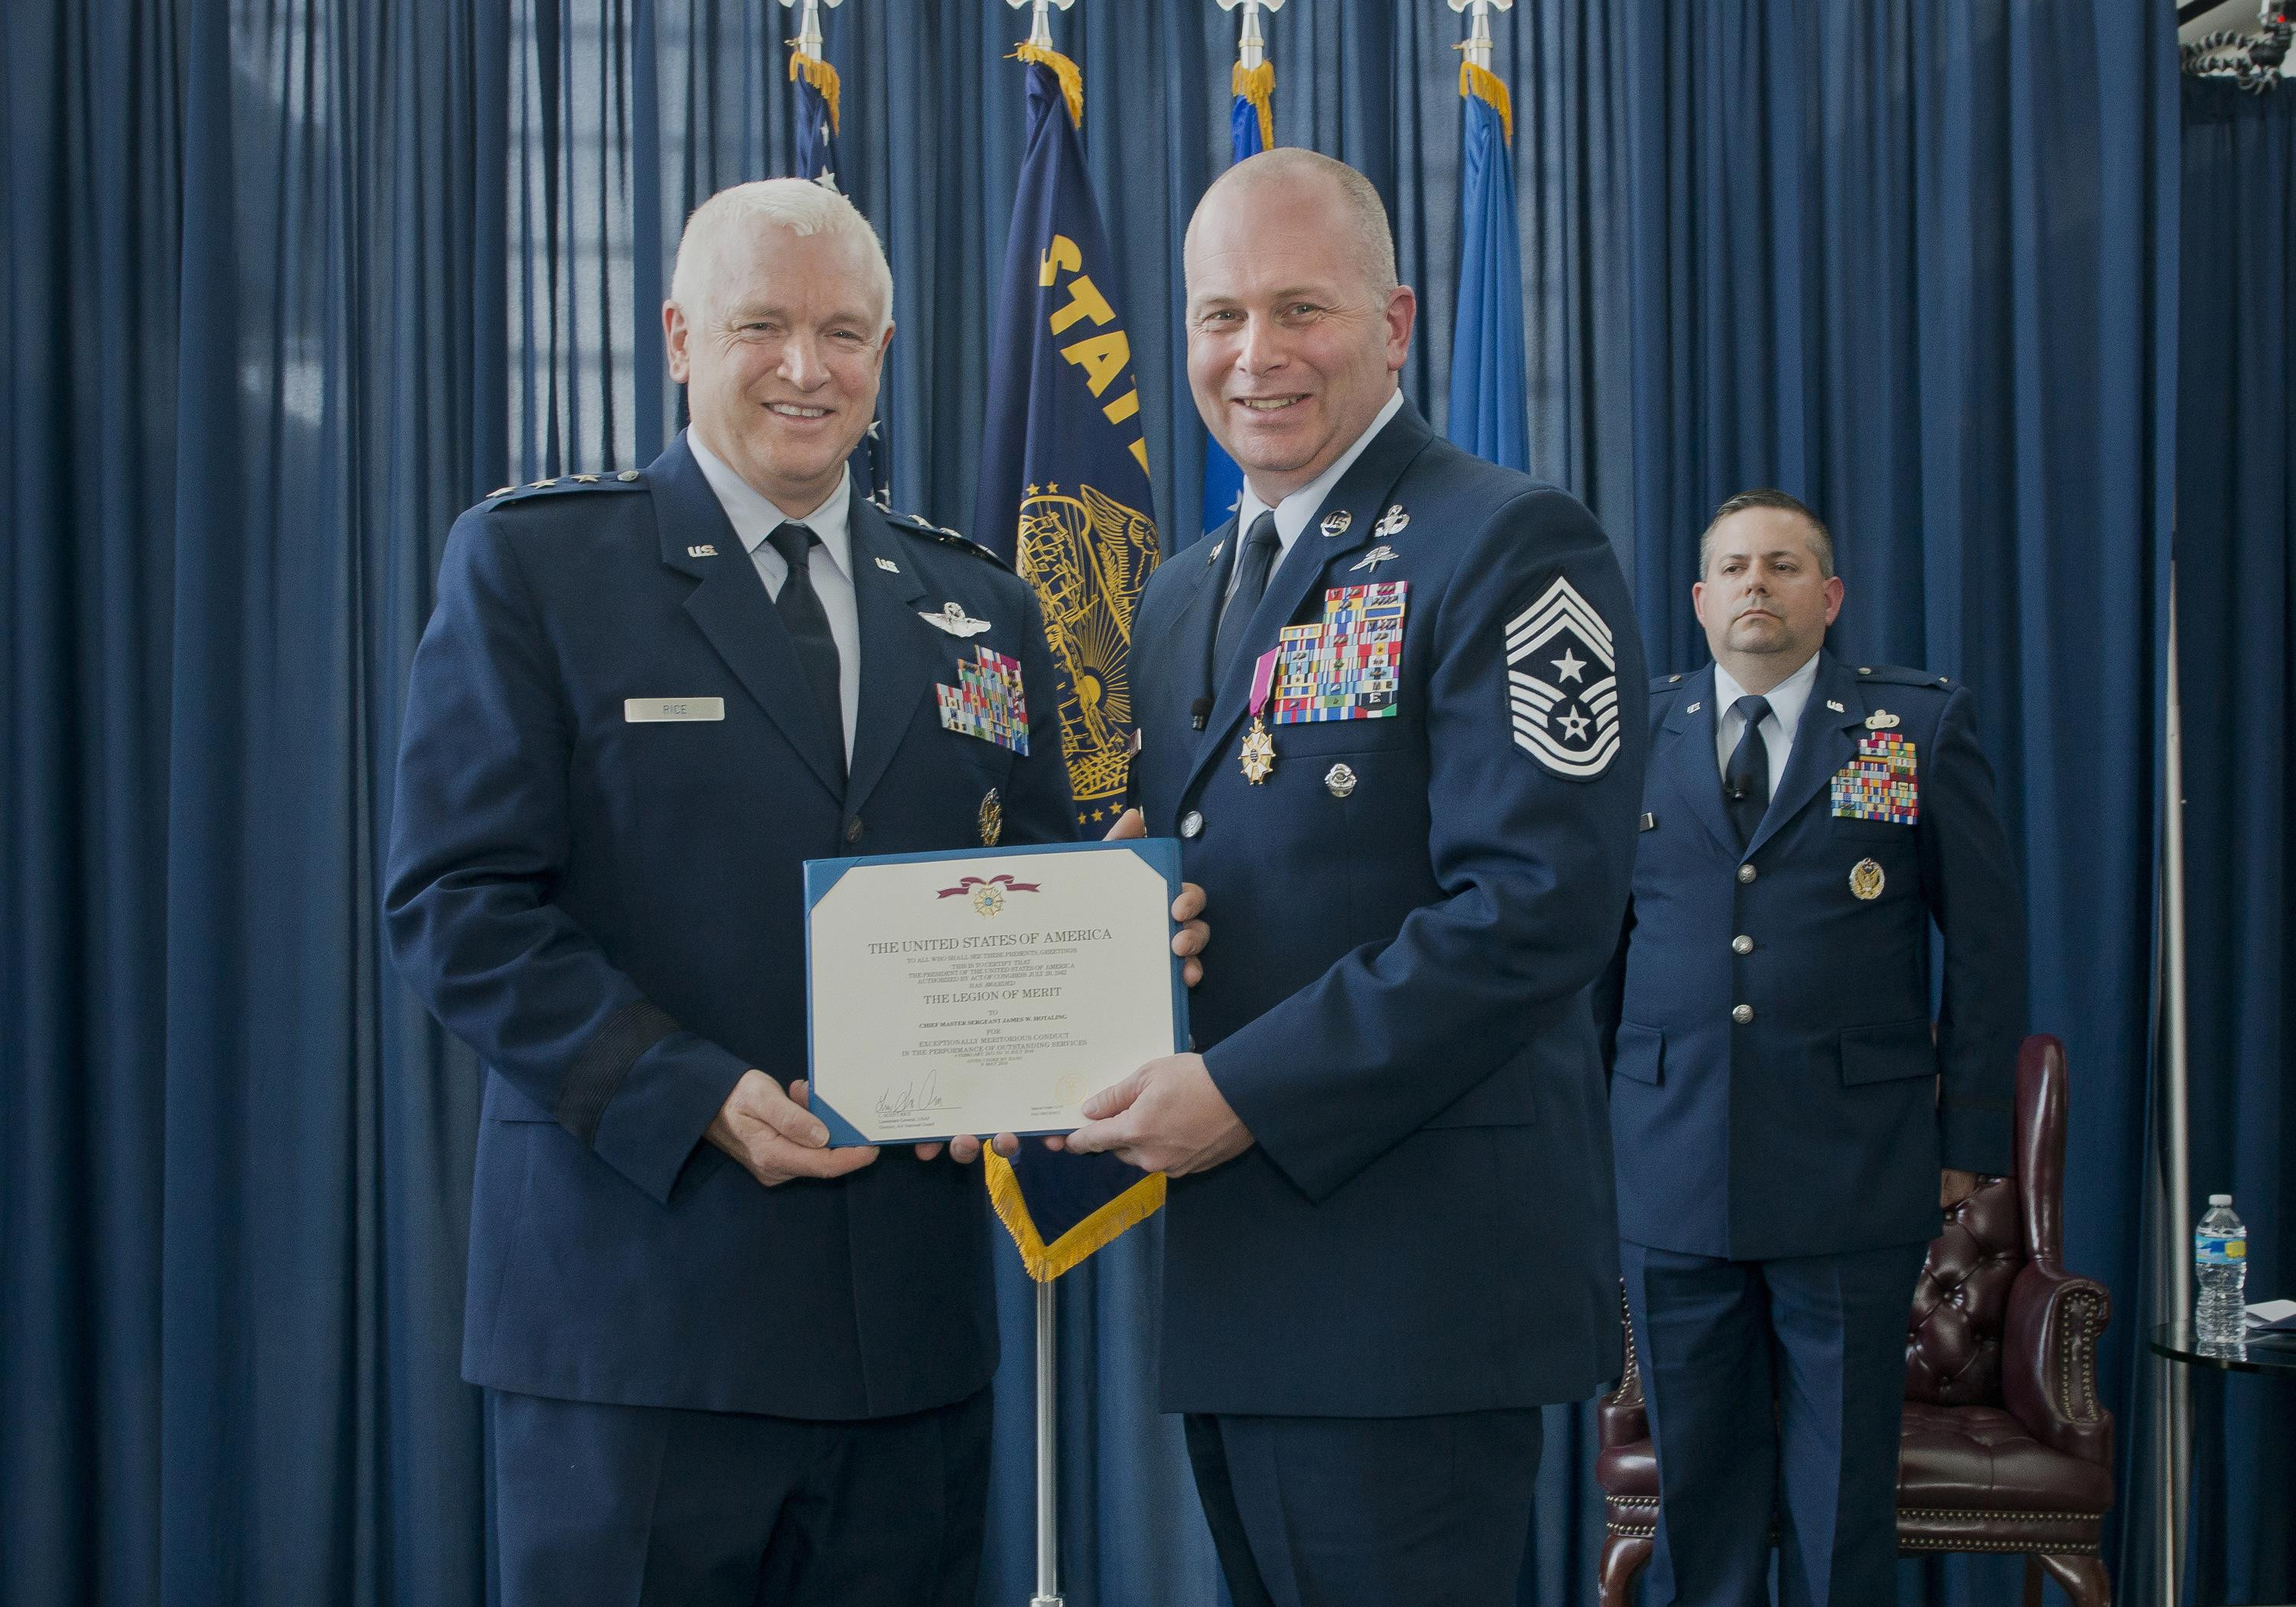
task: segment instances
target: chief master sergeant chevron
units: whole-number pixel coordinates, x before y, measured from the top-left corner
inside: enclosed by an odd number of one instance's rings
[[[789,179],[742,185],[705,201],[684,232],[664,322],[672,377],[688,386],[692,424],[644,472],[578,474],[496,494],[455,523],[407,698],[387,895],[390,935],[401,971],[487,1066],[472,1215],[463,1374],[488,1389],[504,1603],[971,1604],[982,1531],[995,1334],[980,1178],[934,1151],[832,1150],[807,1104],[801,864],[805,857],[1067,840],[1074,833],[1048,654],[1029,588],[980,548],[863,498],[845,463],[871,422],[890,323],[890,275],[869,224],[833,191]],[[1021,741],[939,714],[935,686],[955,686],[985,652],[1017,662]]]
[[[2013,1062],[2025,1016],[2025,926],[1968,691],[1925,671],[1839,662],[1822,644],[1843,600],[1828,532],[1791,495],[1764,489],[1724,502],[1702,540],[1694,603],[1715,661],[1657,683],[1633,898],[1620,962],[1603,988],[1617,1017],[1611,1104],[1626,1276],[1661,1495],[1649,1601],[1749,1607],[1766,1601],[1775,1495],[1785,1607],[1884,1607],[1895,1600],[1897,1482],[1906,1324],[1926,1245],[1980,1173],[2010,1169]],[[1944,935],[1942,1002],[1931,1032],[1931,921]]]
[[[1397,389],[1415,319],[1377,193],[1359,173],[1311,152],[1279,148],[1232,167],[1198,207],[1185,244],[1189,374],[1200,413],[1246,475],[1240,515],[1152,577],[1137,615],[1132,668],[1143,735],[1136,784],[1151,831],[1178,833],[1188,873],[1220,906],[1222,957],[1192,1004],[1201,1052],[1154,1062],[1086,1106],[1093,1120],[1070,1141],[1172,1173],[1165,1233],[1160,1397],[1185,1422],[1199,1488],[1236,1603],[1512,1604],[1529,1520],[1543,1404],[1585,1398],[1620,1368],[1614,1219],[1598,1042],[1587,991],[1611,955],[1626,901],[1644,738],[1643,661],[1620,570],[1597,523],[1567,494],[1465,455],[1435,436]]]

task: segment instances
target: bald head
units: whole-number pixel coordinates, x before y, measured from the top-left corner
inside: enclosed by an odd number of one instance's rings
[[[1229,167],[1207,191],[1192,217],[1184,245],[1184,262],[1194,260],[1193,247],[1207,216],[1231,209],[1250,209],[1275,193],[1311,202],[1328,222],[1331,244],[1359,275],[1368,293],[1383,298],[1399,283],[1389,216],[1375,186],[1356,168],[1320,153],[1298,147],[1275,147]]]

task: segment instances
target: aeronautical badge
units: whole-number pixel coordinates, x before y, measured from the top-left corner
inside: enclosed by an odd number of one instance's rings
[[[960,603],[950,600],[938,612],[920,611],[919,617],[936,627],[959,638],[967,638],[989,629],[991,622],[970,617]]]
[[[996,848],[1001,837],[1002,821],[1001,804],[997,789],[992,787],[987,791],[980,803],[978,814],[979,829],[981,844],[984,848]]]
[[[1878,898],[1883,890],[1886,879],[1883,868],[1877,861],[1869,857],[1860,860],[1849,873],[1849,887],[1854,896],[1862,901],[1870,901]]]
[[[1507,623],[1506,636],[1510,704],[1514,742],[1553,773],[1573,780],[1590,780],[1605,773],[1621,746],[1612,632],[1565,578],[1559,578],[1538,600]]]

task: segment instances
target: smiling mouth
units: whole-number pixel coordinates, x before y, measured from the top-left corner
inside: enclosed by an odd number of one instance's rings
[[[1269,414],[1287,409],[1308,400],[1304,394],[1275,398],[1232,398],[1232,401],[1247,411],[1258,414]]]
[[[779,402],[769,402],[765,405],[767,410],[778,415],[802,421],[812,421],[827,417],[832,410],[827,408],[807,406],[802,405]]]

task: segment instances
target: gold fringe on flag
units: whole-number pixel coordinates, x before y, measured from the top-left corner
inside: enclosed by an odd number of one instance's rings
[[[1232,94],[1250,101],[1257,111],[1263,150],[1274,148],[1272,102],[1275,78],[1272,61],[1263,61],[1258,67],[1247,70],[1240,61],[1232,67]]]
[[[1013,58],[1050,68],[1057,77],[1071,115],[1072,124],[1080,129],[1083,106],[1083,90],[1080,69],[1071,59],[1050,49],[1024,43],[1016,46]]]
[[[801,78],[821,94],[825,103],[832,135],[838,134],[840,119],[840,78],[834,68],[819,57],[798,50],[791,54],[789,69],[789,78],[793,84]]]
[[[1098,1209],[1049,1245],[1044,1243],[1028,1213],[1019,1181],[1009,1160],[985,1147],[981,1159],[992,1204],[1015,1242],[1029,1275],[1039,1283],[1055,1280],[1128,1230],[1152,1217],[1165,1202],[1168,1178],[1161,1172],[1150,1174]]]
[[[1463,97],[1478,96],[1494,107],[1501,119],[1504,137],[1509,144],[1512,140],[1512,117],[1510,95],[1505,82],[1488,70],[1463,59],[1461,66],[1459,92]]]

